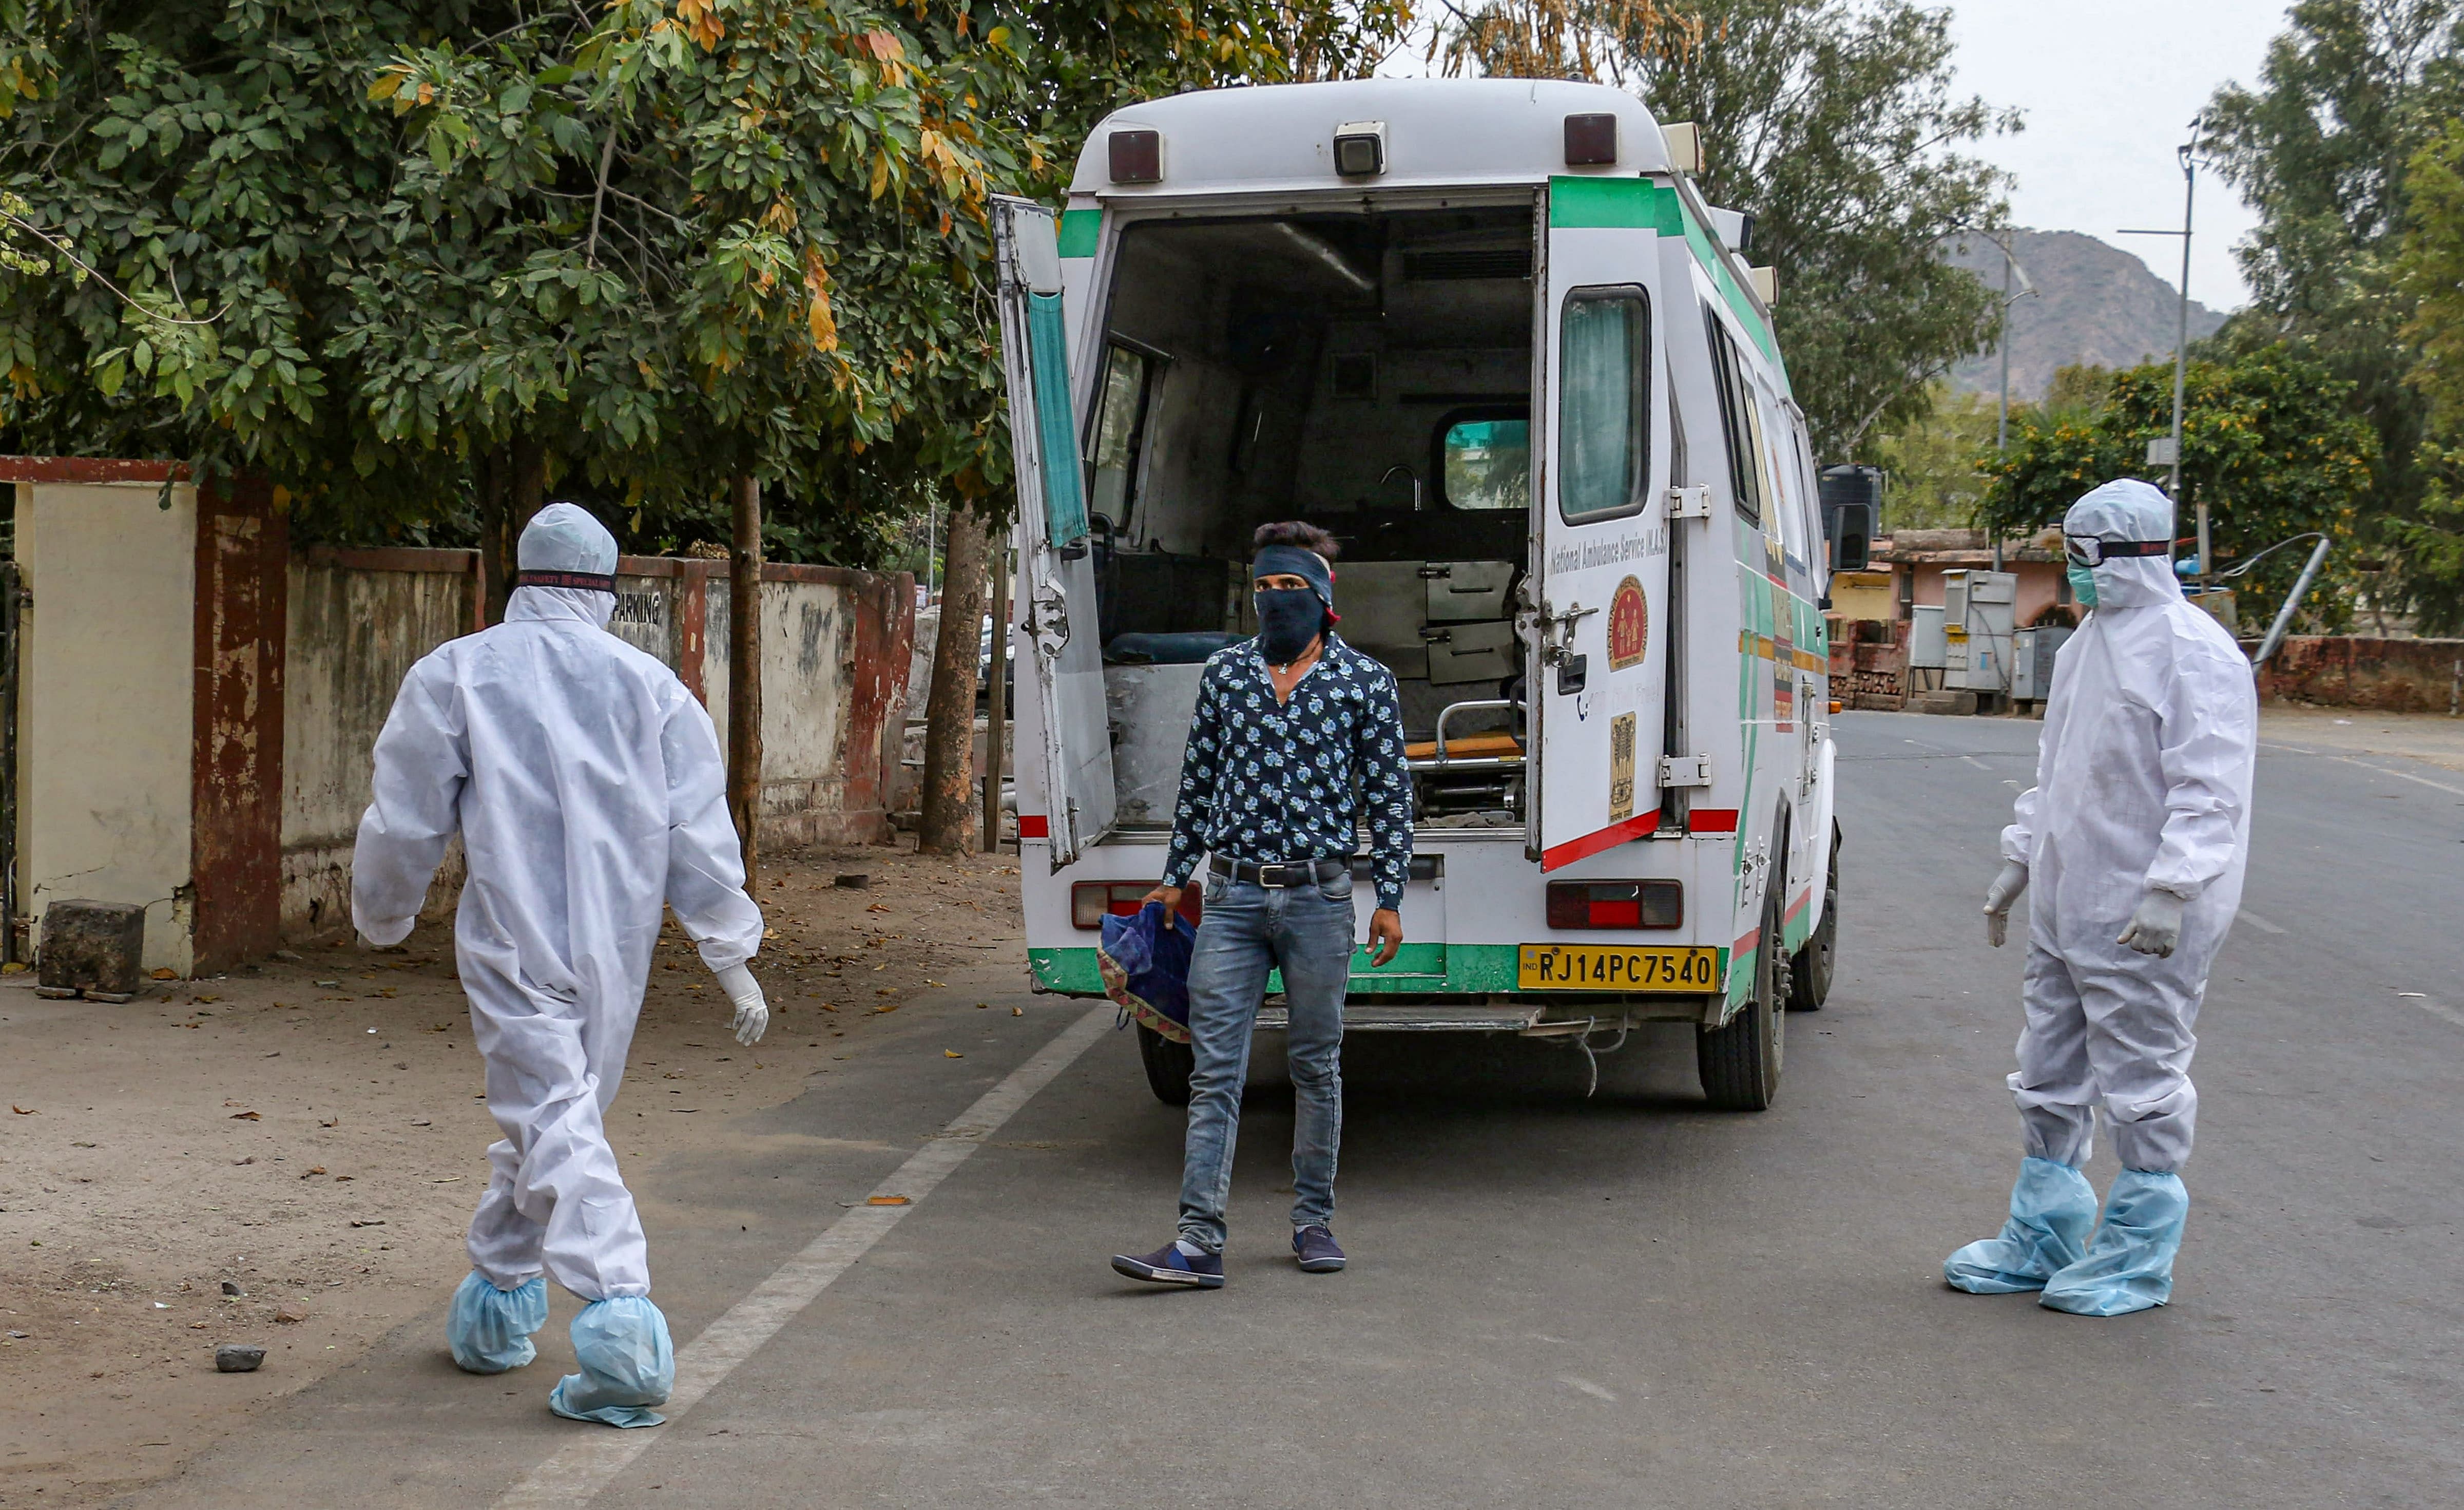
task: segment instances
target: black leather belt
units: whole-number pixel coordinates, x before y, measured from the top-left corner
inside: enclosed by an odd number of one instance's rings
[[[1248,881],[1265,887],[1287,887],[1308,884],[1326,885],[1349,875],[1351,867],[1349,859],[1335,858],[1292,862],[1257,863],[1214,854],[1209,859],[1212,873],[1236,881]]]

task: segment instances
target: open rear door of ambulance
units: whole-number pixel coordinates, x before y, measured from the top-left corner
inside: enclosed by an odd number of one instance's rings
[[[1537,734],[1540,787],[1532,816],[1543,870],[1554,870],[1651,833],[1659,825],[1668,607],[1667,426],[1658,305],[1659,226],[1679,211],[1673,190],[1639,178],[1557,177],[1550,185],[1543,304],[1544,379],[1532,416],[1538,481],[1536,542],[1538,663],[1529,691]]]
[[[1027,200],[997,195],[992,205],[999,267],[998,296],[1022,541],[1023,607],[1044,770],[1045,813],[1031,814],[1032,797],[1021,794],[1021,837],[1030,840],[1043,826],[1055,870],[1069,864],[1111,826],[1117,803],[1104,690],[1095,585],[1068,369],[1063,278],[1055,212]]]

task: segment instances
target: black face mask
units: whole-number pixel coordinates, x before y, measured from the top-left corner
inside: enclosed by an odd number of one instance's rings
[[[1259,589],[1254,595],[1260,627],[1259,641],[1262,654],[1270,664],[1287,665],[1299,657],[1323,629],[1324,607],[1315,592],[1309,588]]]

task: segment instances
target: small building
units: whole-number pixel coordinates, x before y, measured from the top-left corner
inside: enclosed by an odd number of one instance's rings
[[[1944,600],[1944,572],[1956,569],[1997,569],[1988,532],[1977,529],[1901,530],[1873,541],[1872,569],[1891,573],[1895,619],[1904,620],[1912,605],[1940,605]],[[2015,618],[2019,628],[2044,623],[2068,624],[2076,619],[2058,530],[2048,530],[2023,540],[2005,540],[1998,568],[2016,577]]]
[[[1867,570],[1836,573],[1831,584],[1832,694],[1846,706],[1895,711],[1910,706],[1910,699],[1939,686],[1939,672],[1931,683],[1910,676],[1908,623],[1912,607],[1945,602],[1944,573],[1959,569],[1995,569],[1994,550],[1986,531],[1974,529],[1901,530],[1873,540]],[[2014,575],[2016,626],[2069,625],[2077,619],[2057,529],[2004,542],[1998,568]]]

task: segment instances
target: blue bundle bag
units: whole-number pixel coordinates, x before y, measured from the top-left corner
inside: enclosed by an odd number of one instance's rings
[[[1131,1018],[1169,1040],[1179,1043],[1190,1042],[1187,981],[1196,935],[1194,927],[1158,902],[1149,902],[1132,917],[1107,916],[1102,921],[1096,962],[1108,994]]]

